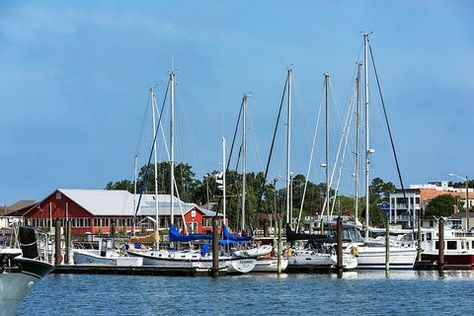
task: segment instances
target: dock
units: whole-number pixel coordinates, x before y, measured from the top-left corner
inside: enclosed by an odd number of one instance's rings
[[[429,261],[430,260],[422,260],[420,261],[416,261],[414,265],[413,270],[419,271],[424,270],[473,270],[474,268],[473,266],[466,264],[444,264],[441,268],[438,263]]]
[[[121,275],[132,275],[155,276],[209,276],[211,271],[195,268],[178,268],[150,266],[118,266],[96,265],[57,265],[51,273],[56,274],[98,274]],[[224,271],[218,273],[224,275]]]

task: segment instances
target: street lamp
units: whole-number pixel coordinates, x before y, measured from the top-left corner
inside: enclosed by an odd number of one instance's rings
[[[449,173],[448,176],[455,177],[465,181],[466,195],[466,225],[465,232],[467,233],[469,229],[469,202],[468,187],[468,183],[469,181],[467,175],[465,178],[455,174],[451,173]]]

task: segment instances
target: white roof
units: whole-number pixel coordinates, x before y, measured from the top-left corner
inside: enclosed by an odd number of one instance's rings
[[[135,195],[135,203],[134,200],[134,194],[124,190],[83,189],[57,189],[62,193],[91,213],[96,216],[133,216],[135,212],[134,205],[138,204],[139,194]],[[155,194],[143,194],[140,203],[140,209],[137,216],[155,216],[156,212]],[[216,215],[214,211],[204,209],[199,207],[193,203],[188,203],[181,201],[176,197],[173,197],[174,201],[174,212],[175,216],[185,214],[195,207],[199,208],[206,216]],[[158,209],[159,215],[170,215],[170,194],[158,194]]]

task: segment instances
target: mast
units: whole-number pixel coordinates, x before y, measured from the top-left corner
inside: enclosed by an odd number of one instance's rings
[[[154,174],[155,196],[155,218],[156,222],[155,227],[156,227],[156,231],[158,231],[159,224],[158,199],[158,172],[157,151],[156,136],[155,138],[156,132],[156,99],[155,92],[153,88],[150,88],[151,97],[152,115],[153,132],[154,148]]]
[[[174,226],[174,109],[175,103],[174,105],[175,90],[174,92],[175,86],[175,75],[172,70],[169,75],[170,85],[170,216],[171,214],[170,223]]]
[[[136,201],[137,187],[137,183],[138,165],[138,155],[135,155],[134,160],[134,196],[133,200],[134,208],[134,212],[136,209]],[[135,233],[134,230],[133,228],[133,233]]]
[[[325,97],[325,121],[326,131],[325,135],[326,135],[325,153],[326,177],[326,205],[327,219],[329,223],[330,217],[330,187],[329,172],[330,168],[329,163],[329,140],[330,142],[329,135],[329,111],[328,92],[329,80],[329,76],[326,72],[324,75]]]
[[[245,214],[246,208],[245,204],[246,200],[246,170],[247,166],[246,165],[247,159],[246,128],[246,123],[247,101],[247,96],[245,93],[243,97],[242,121],[242,169],[243,167],[242,176],[242,207],[241,230],[244,231],[245,229]]]
[[[360,193],[359,188],[360,164],[360,121],[361,103],[360,84],[361,72],[361,68],[362,64],[358,63],[357,67],[356,90],[356,100],[357,104],[356,108],[355,141],[355,170],[354,175],[355,189],[354,193],[355,197],[355,221],[356,225],[360,222],[358,221],[359,215],[359,197]]]
[[[223,224],[227,226],[226,215],[226,140],[223,136],[222,139],[222,170],[223,174],[222,179],[223,202]]]
[[[288,77],[288,83],[287,90],[288,94],[287,99],[288,103],[287,110],[287,154],[286,160],[287,168],[286,191],[286,223],[289,224],[290,222],[290,184],[290,180],[291,146],[291,102],[292,96],[291,98],[292,88],[292,69],[290,68],[287,75]]]
[[[370,183],[370,153],[369,122],[369,92],[368,69],[368,62],[369,54],[368,50],[369,40],[369,34],[363,34],[364,42],[364,74],[365,96],[365,192],[366,196],[365,211],[365,224],[366,228],[365,237],[368,238],[369,236],[369,227],[370,219],[369,221],[370,207],[369,187]]]

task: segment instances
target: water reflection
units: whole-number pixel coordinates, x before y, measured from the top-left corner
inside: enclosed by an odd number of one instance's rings
[[[364,314],[440,314],[452,308],[452,294],[456,293],[456,314],[471,314],[470,298],[474,277],[474,271],[402,271],[392,270],[387,274],[384,270],[376,271],[359,271],[344,272],[339,279],[337,274],[278,274],[266,273],[214,278],[200,277],[171,277],[92,275],[52,275],[39,282],[21,305],[18,315],[118,315],[133,311],[134,315],[184,315],[197,314],[216,315],[235,314],[240,315],[262,313],[270,315],[305,314]],[[418,295],[406,295],[410,293],[421,293],[424,298],[420,300]]]

